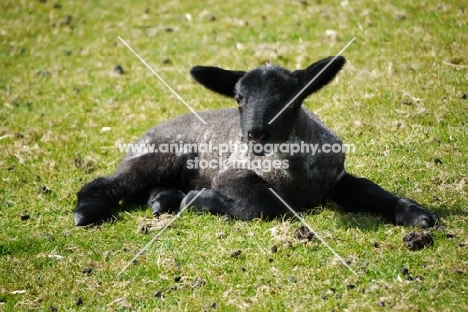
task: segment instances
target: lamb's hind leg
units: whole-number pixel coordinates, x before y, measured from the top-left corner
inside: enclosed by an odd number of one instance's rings
[[[345,211],[358,212],[367,212],[376,213],[384,216],[395,225],[418,226],[425,228],[434,226],[438,219],[437,215],[416,202],[406,198],[400,198],[388,192],[369,180],[364,178],[358,178],[348,174],[344,174],[346,175],[339,181],[330,194],[330,199],[341,206]]]
[[[107,177],[100,177],[89,183],[83,186],[81,190],[77,193],[78,199],[77,206],[74,212],[75,224],[81,226],[108,220],[112,217],[112,211],[117,205],[120,200],[124,200],[135,203],[148,203],[151,191],[160,186],[177,189],[189,189],[189,184],[193,173],[187,170],[185,164],[189,155],[179,157],[171,154],[160,154],[152,153],[133,158],[128,158],[123,161],[114,175]]]
[[[183,200],[180,207],[182,208],[189,204],[201,212],[208,211],[214,214],[228,215],[238,219],[249,220],[256,218],[262,218],[271,219],[287,212],[284,206],[269,189],[271,186],[254,172],[246,170],[230,170],[222,173],[213,183],[212,188],[202,192],[198,191],[191,191]]]
[[[119,193],[119,178],[115,176],[110,176],[108,177],[100,177],[85,185],[81,189],[77,194],[78,200],[77,205],[74,211],[74,218],[76,226],[82,226],[98,222],[109,220],[112,216],[112,210],[114,206],[116,206],[120,198]]]

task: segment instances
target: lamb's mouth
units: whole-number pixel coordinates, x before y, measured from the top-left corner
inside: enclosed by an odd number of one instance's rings
[[[256,156],[261,156],[262,157],[266,155],[264,151],[260,152],[257,152],[251,151],[252,154]]]
[[[248,142],[249,152],[254,155],[257,156],[264,156],[268,153],[265,152],[265,143],[260,143],[250,140]]]

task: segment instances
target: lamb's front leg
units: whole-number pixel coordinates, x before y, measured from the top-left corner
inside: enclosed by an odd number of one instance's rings
[[[181,209],[189,204],[201,212],[207,211],[215,214],[228,215],[238,219],[247,220],[258,218],[272,219],[287,212],[286,208],[269,189],[272,186],[254,172],[249,170],[238,170],[232,169],[224,172],[213,181],[212,189],[206,190],[200,193],[200,191],[190,191],[181,203]]]
[[[367,212],[376,213],[384,216],[395,225],[416,226],[425,228],[434,226],[438,220],[438,216],[434,213],[416,202],[406,198],[400,198],[390,193],[368,179],[355,177],[347,173],[337,184],[332,191],[329,198],[341,206],[345,211],[358,212]]]

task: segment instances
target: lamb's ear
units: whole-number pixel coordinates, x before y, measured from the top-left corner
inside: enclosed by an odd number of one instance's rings
[[[311,65],[307,68],[302,70],[297,70],[292,73],[293,76],[297,78],[302,86],[303,87],[310,83],[310,84],[304,92],[302,97],[304,98],[317,91],[327,84],[333,80],[336,75],[342,68],[346,61],[344,57],[341,56],[333,57],[332,56],[321,60]],[[310,82],[313,80],[312,84]]]
[[[237,71],[225,70],[217,67],[199,66],[194,66],[190,71],[190,73],[195,80],[207,88],[222,95],[230,97],[234,97],[235,93],[235,86],[237,82],[246,72],[244,71]]]

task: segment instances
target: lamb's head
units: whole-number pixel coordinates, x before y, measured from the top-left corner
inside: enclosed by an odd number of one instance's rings
[[[345,62],[343,57],[339,56],[335,58],[330,57],[317,62],[302,70],[290,71],[280,67],[268,64],[247,72],[226,70],[216,67],[197,66],[191,69],[191,73],[194,79],[209,89],[223,95],[231,97],[237,101],[240,115],[242,132],[246,143],[262,144],[275,143],[284,143],[289,139],[301,109],[301,105],[304,99],[330,82],[342,68]],[[257,155],[264,155],[260,151]]]

